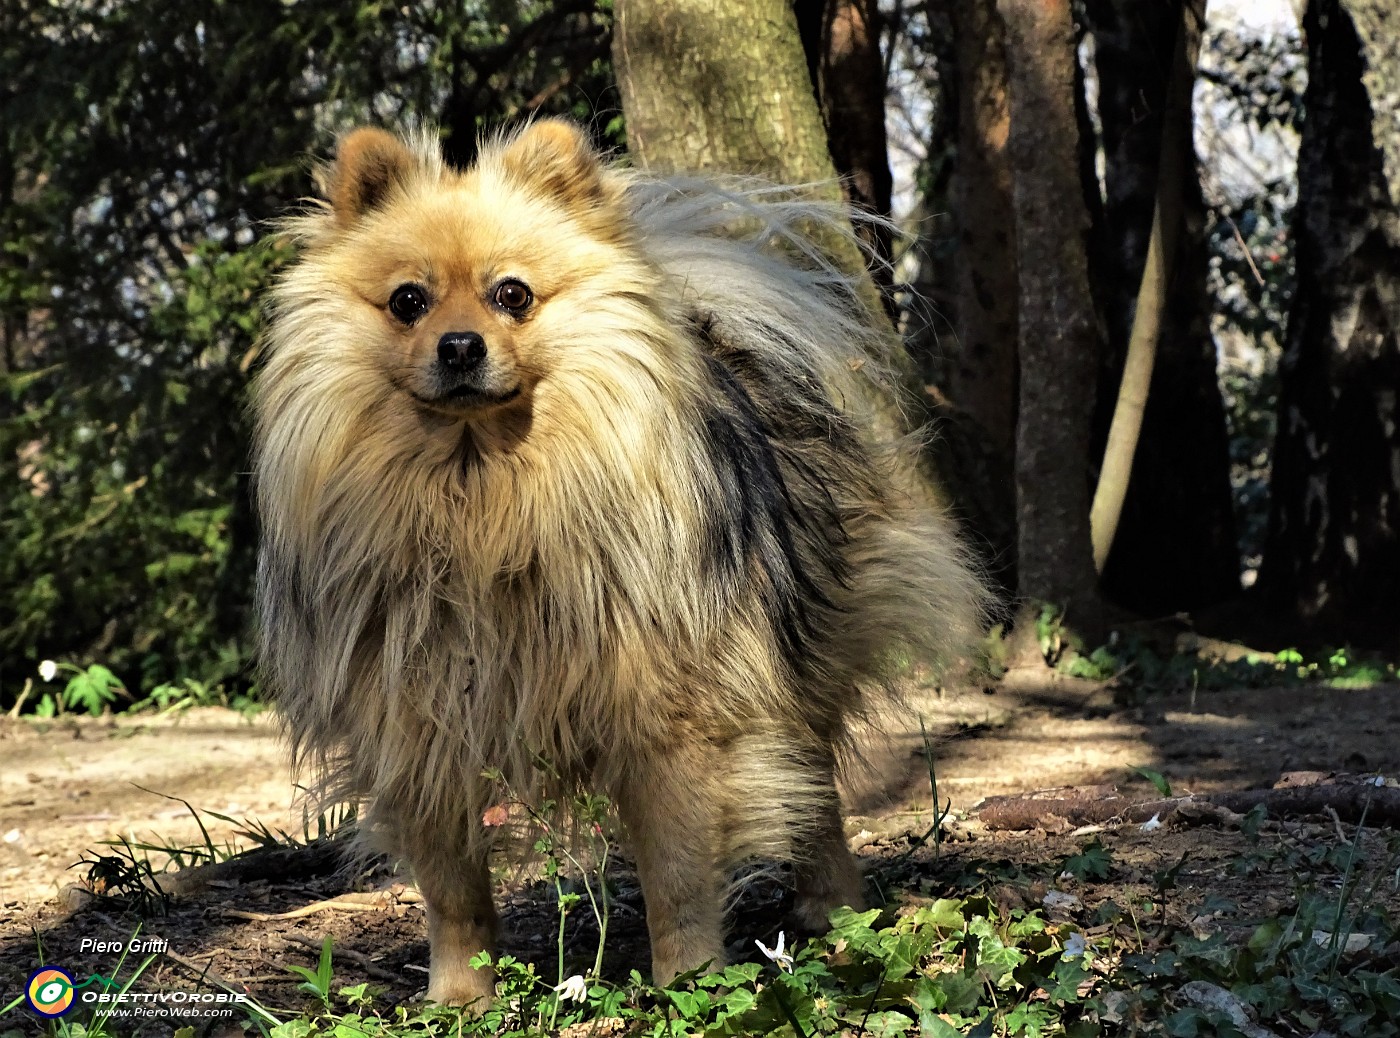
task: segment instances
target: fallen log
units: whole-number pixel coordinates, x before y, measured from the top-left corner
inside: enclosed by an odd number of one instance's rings
[[[201,891],[214,882],[242,884],[262,880],[279,881],[302,880],[331,875],[343,867],[345,844],[341,839],[316,839],[305,845],[267,846],[247,851],[218,862],[196,866],[155,878],[166,895],[181,896]]]
[[[1221,811],[1243,816],[1261,804],[1272,819],[1291,819],[1334,814],[1342,821],[1357,824],[1364,818],[1367,825],[1390,827],[1400,825],[1400,787],[1379,784],[1376,777],[1310,772],[1285,774],[1273,788],[1139,799],[1126,795],[1114,786],[1062,787],[1022,794],[988,797],[975,806],[971,813],[989,828],[994,830],[1063,829],[1095,824],[1145,823],[1155,817],[1163,825],[1175,822],[1184,824],[1224,820]]]

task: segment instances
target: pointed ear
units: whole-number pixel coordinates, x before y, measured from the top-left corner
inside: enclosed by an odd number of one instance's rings
[[[416,161],[412,151],[397,137],[379,128],[359,128],[342,137],[338,145],[336,158],[324,177],[324,192],[330,201],[338,223],[346,227],[382,204],[392,189],[406,180]]]
[[[507,143],[501,157],[502,164],[509,174],[531,187],[568,204],[584,204],[604,198],[601,162],[589,139],[579,126],[563,119],[550,118],[533,122]]]

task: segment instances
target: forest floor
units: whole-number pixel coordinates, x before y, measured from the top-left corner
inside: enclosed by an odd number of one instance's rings
[[[848,833],[866,872],[871,903],[980,892],[997,904],[1069,915],[1086,931],[1118,924],[1104,906],[1145,906],[1131,920],[1138,933],[1172,926],[1201,936],[1287,916],[1309,892],[1334,897],[1352,875],[1374,874],[1367,896],[1393,918],[1399,908],[1394,841],[1384,827],[1357,828],[1327,817],[1244,826],[1212,820],[1168,826],[1047,824],[1027,832],[994,831],[968,815],[981,798],[1055,787],[1111,784],[1144,801],[1159,795],[1137,766],[1161,773],[1177,794],[1270,787],[1283,773],[1305,771],[1400,775],[1400,686],[1346,690],[1315,685],[1150,697],[1124,706],[1103,686],[1048,675],[1013,673],[993,690],[927,691],[914,701],[931,737],[926,745],[916,720],[867,751],[873,766],[847,788]],[[103,842],[123,840],[160,875],[172,850],[247,847],[252,830],[284,833],[299,843],[316,831],[305,823],[274,720],[198,708],[176,716],[0,720],[0,1009],[11,1004],[40,963],[60,964],[76,977],[132,971],[117,952],[91,949],[83,940],[124,942],[134,933],[168,942],[137,988],[245,991],[280,1019],[316,1004],[287,966],[315,968],[324,938],[333,937],[335,985],[371,982],[390,1006],[422,994],[428,950],[422,906],[389,875],[349,879],[324,870],[221,881],[177,898],[143,921],[125,905],[77,892],[80,858],[117,853]],[[517,878],[500,889],[503,948],[554,979],[558,917],[553,884]],[[624,864],[608,873],[612,912],[606,943],[605,974],[621,979],[648,964],[641,892]],[[777,885],[760,885],[740,901],[733,917],[731,955],[753,958],[755,938],[771,945],[783,923],[784,896]],[[586,903],[570,916],[565,939],[566,974],[591,964],[598,936]],[[941,841],[918,842],[933,820],[930,762],[940,798],[953,807]],[[0,1015],[0,1037],[38,1026],[22,1007]],[[321,904],[353,890],[392,892],[332,907]],[[230,1025],[210,1021],[198,1034],[242,1033]]]

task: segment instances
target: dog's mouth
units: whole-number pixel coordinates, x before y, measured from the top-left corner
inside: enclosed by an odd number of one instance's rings
[[[463,415],[507,404],[518,398],[522,392],[522,387],[519,383],[505,390],[487,390],[468,385],[460,385],[431,397],[415,392],[411,394],[419,404],[431,410],[458,415]]]

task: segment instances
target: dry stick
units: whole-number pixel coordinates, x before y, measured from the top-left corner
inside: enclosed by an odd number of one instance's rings
[[[246,1010],[276,1026],[282,1023],[259,1001],[250,997],[245,989],[241,989],[210,970],[209,966],[182,956],[167,949],[161,955],[196,973],[200,983],[207,983],[229,994],[245,997],[249,999],[245,1004]],[[287,1011],[279,1007],[275,1007],[279,1013]]]
[[[298,983],[303,978],[290,974],[255,974],[247,976],[242,976],[230,978],[231,983],[244,985],[274,983]]]
[[[331,900],[318,902],[290,911],[279,913],[264,913],[233,909],[225,909],[222,913],[225,917],[258,922],[266,922],[304,918],[325,911],[374,912],[379,912],[385,910],[380,906],[343,902]]]
[[[223,916],[253,921],[264,922],[302,918],[324,911],[383,912],[397,905],[422,903],[422,896],[415,890],[406,889],[396,893],[392,891],[379,891],[368,893],[351,893],[305,905],[289,911],[278,913],[264,913],[233,909],[223,909]]]
[[[167,948],[162,954],[168,959],[193,972],[200,982],[205,982],[226,992],[236,994],[246,994],[213,970],[210,963],[203,963],[171,951]]]
[[[1253,258],[1251,250],[1237,224],[1231,216],[1221,209],[1220,214],[1230,226],[1233,236],[1238,244],[1256,282],[1260,287],[1264,287],[1266,283]]]
[[[1091,509],[1090,523],[1095,569],[1102,572],[1113,542],[1127,492],[1149,390],[1176,251],[1181,210],[1181,184],[1185,171],[1184,150],[1189,147],[1190,106],[1205,0],[1188,0],[1179,32],[1164,111],[1156,198],[1145,266],[1139,288],[1124,369]]]
[[[24,703],[31,693],[33,686],[32,678],[27,678],[23,689],[8,713],[8,717],[12,718],[17,718]]]

